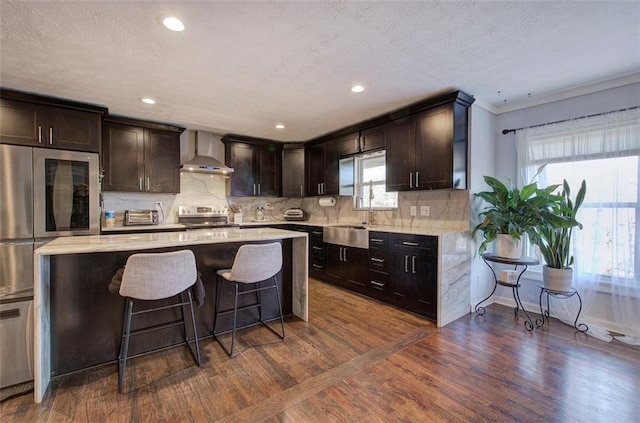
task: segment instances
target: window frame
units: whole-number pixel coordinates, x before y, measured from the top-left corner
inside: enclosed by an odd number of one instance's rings
[[[383,156],[386,165],[386,150],[382,150],[374,152],[360,155],[353,157],[354,161],[353,166],[354,166],[353,195],[353,206],[355,211],[391,211],[398,210],[399,206],[398,192],[386,192],[389,193],[395,193],[396,197],[396,203],[395,207],[380,207],[364,206],[363,188],[366,186],[381,186],[386,187],[386,175],[383,180],[367,182],[363,182],[363,162],[370,160],[374,160],[379,158],[379,156]]]

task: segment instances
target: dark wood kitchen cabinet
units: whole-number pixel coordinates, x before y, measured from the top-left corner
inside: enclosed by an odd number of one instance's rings
[[[341,139],[336,139],[323,142],[306,148],[305,155],[305,160],[307,188],[307,196],[332,195],[339,195],[339,163],[340,157]]]
[[[325,276],[325,280],[359,293],[365,293],[368,277],[368,270],[367,266],[368,258],[368,250],[366,249],[342,246],[334,244],[325,243],[326,259]]]
[[[467,189],[468,109],[473,102],[473,98],[461,92],[456,92],[452,99],[440,105],[426,109],[420,112],[388,123],[386,133],[387,191],[427,190],[432,189]]]
[[[230,136],[226,136],[221,139],[225,145],[225,155],[226,163],[234,169],[231,179],[229,195],[234,196],[281,196],[282,150],[282,145],[264,140],[256,140],[248,143],[245,139],[235,139]]]
[[[340,137],[334,140],[338,145],[339,151],[339,156],[343,157],[361,153],[369,152],[382,149],[385,147],[385,128],[383,124],[378,126],[366,129]]]
[[[105,123],[103,146],[103,159],[104,175],[102,187],[106,191],[165,193],[180,193],[180,134],[185,129],[169,125],[111,117]]]
[[[102,116],[105,109],[73,102],[64,102],[75,108],[58,107],[51,105],[57,100],[33,95],[34,100],[40,102],[32,102],[11,99],[11,92],[2,91],[2,98],[0,98],[0,142],[5,143],[50,148],[91,152],[99,152],[102,138],[101,125]],[[25,99],[30,97],[22,94]]]
[[[367,291],[368,295],[379,300],[391,303],[393,298],[391,294],[389,271],[389,233],[369,231],[369,277]]]
[[[438,244],[437,237],[422,236],[399,234],[391,234],[389,238],[390,247],[389,248],[391,280],[392,303],[404,309],[412,311],[434,320],[437,319],[437,256]]]
[[[282,173],[282,196],[290,198],[304,197],[305,193],[305,156],[304,145],[283,145]]]

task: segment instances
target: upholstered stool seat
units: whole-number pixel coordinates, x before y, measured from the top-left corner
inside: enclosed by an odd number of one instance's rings
[[[120,295],[126,298],[121,334],[120,353],[118,359],[118,391],[122,392],[124,382],[129,344],[131,336],[175,326],[182,324],[185,342],[198,366],[200,366],[200,353],[193,304],[192,288],[196,282],[198,277],[194,253],[189,250],[183,250],[166,253],[144,253],[134,254],[129,257],[126,263],[119,291]],[[131,330],[132,317],[144,314],[180,307],[181,318],[173,321],[139,329]],[[177,303],[134,311],[134,301],[145,301],[170,299],[177,296]],[[187,305],[190,312],[193,340],[189,339],[187,332],[187,321],[185,317],[185,309]],[[195,353],[190,344],[191,340],[195,346]],[[185,291],[188,295],[188,302],[184,297]]]
[[[285,339],[285,329],[279,290],[276,276],[282,268],[282,247],[280,243],[269,243],[267,244],[249,244],[241,246],[237,252],[231,269],[222,269],[217,272],[217,290],[213,328],[213,334],[215,338],[225,350],[229,356],[233,355],[234,350],[236,330],[242,328],[237,326],[237,312],[253,308],[258,308],[260,321],[263,324],[283,340]],[[261,293],[267,290],[275,290],[281,328],[281,334],[273,329],[263,317],[263,306]],[[221,310],[220,305],[223,289],[223,285],[226,281],[234,284],[234,305],[232,309]],[[231,330],[216,331],[219,316],[233,313],[233,325]],[[257,302],[238,308],[238,302],[239,296],[255,294]],[[231,332],[231,340],[230,347],[225,346],[219,335]],[[245,287],[241,291],[240,286]]]

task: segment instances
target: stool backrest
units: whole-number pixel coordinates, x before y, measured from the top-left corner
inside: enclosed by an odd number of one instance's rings
[[[259,282],[270,278],[279,272],[282,267],[282,246],[278,243],[270,243],[268,244],[252,244],[242,245],[237,251],[229,277],[230,280],[247,283]]]
[[[123,296],[143,300],[152,300],[168,298],[179,294],[195,283],[197,278],[197,271],[195,257],[192,251],[187,250],[165,253],[140,253],[131,255],[127,260],[119,293]]]

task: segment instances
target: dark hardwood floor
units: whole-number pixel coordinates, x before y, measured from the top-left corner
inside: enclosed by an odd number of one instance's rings
[[[550,325],[529,333],[523,327],[523,318],[515,319],[511,308],[491,304],[484,318],[469,314],[440,330],[427,320],[311,279],[309,323],[295,318],[286,319],[287,337],[283,343],[269,330],[258,326],[244,330],[239,336],[238,355],[231,360],[212,338],[202,341],[203,366],[196,368],[185,346],[130,360],[124,394],[118,394],[116,365],[107,365],[54,380],[41,404],[33,404],[31,394],[0,403],[1,422],[300,422],[485,422],[637,422],[640,415],[640,349],[617,343],[607,343],[588,337],[553,319]]]

